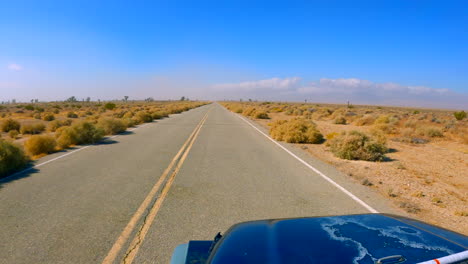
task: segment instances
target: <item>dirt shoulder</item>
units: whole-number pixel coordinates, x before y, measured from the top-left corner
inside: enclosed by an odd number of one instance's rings
[[[468,161],[467,157],[468,148],[466,144],[441,139],[424,144],[411,144],[394,141],[389,139],[387,145],[391,151],[385,155],[390,159],[384,162],[376,162],[345,160],[335,157],[329,150],[326,144],[304,144],[303,149],[313,156],[334,166],[352,179],[377,191],[384,197],[392,200],[395,207],[408,213],[414,218],[468,235]],[[340,132],[346,130],[368,131],[369,127],[363,126],[333,124],[329,119],[325,121],[314,121],[322,134],[326,135],[333,132]],[[253,119],[266,128],[270,122],[281,119],[289,119],[293,117],[280,113],[272,113],[269,120]]]

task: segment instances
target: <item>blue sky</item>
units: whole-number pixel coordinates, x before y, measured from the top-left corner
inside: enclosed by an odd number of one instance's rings
[[[59,100],[71,96],[110,99],[128,95],[135,99],[151,96],[155,98],[177,98],[183,95],[201,99],[229,99],[248,98],[275,100],[302,100],[340,102],[350,99],[358,103],[367,103],[467,108],[468,95],[468,4],[464,1],[200,1],[28,1],[3,1],[0,8],[0,100],[38,98],[42,100]]]

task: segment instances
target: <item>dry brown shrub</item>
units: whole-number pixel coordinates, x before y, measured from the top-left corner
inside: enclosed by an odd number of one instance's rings
[[[363,133],[358,131],[352,131],[348,132],[343,132],[338,136],[333,138],[330,142],[330,148],[333,153],[338,157],[343,159],[354,160],[379,161],[384,160],[385,156],[384,155],[387,151],[387,147],[383,144],[374,138]]]
[[[134,115],[134,113],[130,111],[127,112],[121,117],[125,119],[128,118],[132,118]]]
[[[267,112],[261,110],[257,110],[256,112],[255,110],[254,116],[255,118],[260,119],[268,119],[270,118]]]
[[[153,117],[148,112],[144,111],[139,111],[135,116],[135,120],[140,123],[148,123],[153,121]]]
[[[72,121],[69,119],[65,119],[67,120],[57,120],[51,121],[48,125],[48,130],[52,132],[54,132],[59,128],[64,126],[68,126],[71,125]]]
[[[335,125],[336,124],[340,124],[345,125],[347,122],[346,118],[342,117],[344,116],[339,116],[333,121]]]
[[[242,115],[247,116],[252,116],[256,110],[256,108],[254,107],[248,107],[244,109],[242,113]]]
[[[33,134],[38,134],[42,133],[45,129],[45,125],[42,123],[33,123],[31,124],[24,124],[21,128],[20,130],[21,134],[30,134],[35,135]]]
[[[34,135],[29,138],[24,144],[24,145],[26,152],[33,156],[42,154],[46,154],[54,152],[57,145],[56,139],[51,136],[45,135]]]
[[[327,108],[320,108],[318,109],[312,113],[312,119],[320,120],[330,116],[332,113],[332,111]]]
[[[364,115],[364,116],[356,120],[355,120],[354,124],[358,126],[372,125],[375,121],[376,119],[374,115]]]
[[[323,142],[323,135],[317,130],[316,126],[312,121],[298,118],[300,119],[293,119],[288,121],[284,120],[277,121],[272,124],[270,130],[270,135],[275,139],[281,141],[285,141],[289,143],[307,143],[318,144]]]
[[[419,127],[416,131],[417,134],[421,136],[432,137],[430,138],[439,137],[443,137],[443,133],[440,128],[434,127]]]
[[[1,123],[1,130],[4,132],[9,132],[11,130],[15,130],[19,131],[21,126],[19,122],[10,118],[5,120]]]
[[[97,125],[98,127],[103,129],[105,134],[110,135],[112,135],[120,133],[125,131],[127,127],[124,122],[120,119],[108,117],[107,117],[99,119]]]
[[[42,118],[42,120],[47,121],[53,121],[55,118],[53,114],[49,113],[45,114]]]
[[[377,123],[372,127],[371,131],[380,131],[386,134],[398,134],[398,129],[396,126],[386,123]]]
[[[0,178],[6,176],[23,167],[27,164],[28,160],[27,156],[23,152],[22,148],[10,142],[0,139]]]
[[[19,132],[16,130],[11,130],[8,132],[8,136],[12,139],[17,139]]]
[[[376,120],[375,118],[374,124],[386,124],[390,123],[390,119],[389,115],[380,115]]]

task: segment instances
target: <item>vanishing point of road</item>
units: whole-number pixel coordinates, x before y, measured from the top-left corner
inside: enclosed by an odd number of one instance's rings
[[[108,139],[99,144],[53,154],[36,161],[36,167],[0,181],[0,263],[168,263],[174,247],[189,240],[208,240],[237,222],[260,219],[380,212],[392,213],[389,203],[365,187],[352,181],[331,166],[317,160],[295,146],[283,143],[276,143],[267,137],[264,129],[214,103],[141,126],[131,131]]]

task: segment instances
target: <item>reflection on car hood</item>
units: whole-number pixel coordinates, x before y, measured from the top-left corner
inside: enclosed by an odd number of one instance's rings
[[[368,214],[364,215],[355,215],[328,217],[306,218],[255,221],[238,224],[232,227],[216,245],[207,263],[215,264],[270,263],[280,264],[285,263],[375,263],[378,259],[394,255],[401,255],[406,259],[405,263],[415,263],[445,256],[466,250],[468,246],[468,241],[467,237],[447,230],[432,226],[413,220],[389,215],[377,214]]]

